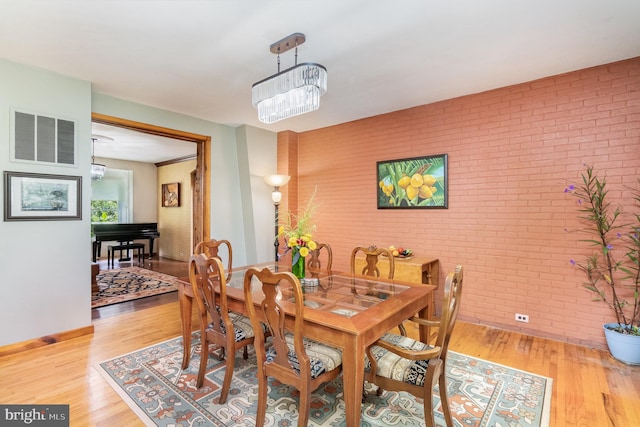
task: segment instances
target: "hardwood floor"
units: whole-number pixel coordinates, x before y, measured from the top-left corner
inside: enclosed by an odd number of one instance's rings
[[[108,266],[107,259],[103,258],[98,259],[97,262],[101,270],[115,269],[125,267],[136,266],[146,268],[155,271],[179,277],[188,275],[188,263],[185,261],[179,261],[167,258],[159,258],[156,254],[153,259],[144,258],[143,265],[138,264],[137,258],[133,261],[125,261],[121,262],[116,258],[113,266]]]
[[[144,426],[142,422],[95,370],[93,365],[110,358],[154,344],[180,335],[180,315],[176,292],[122,304],[96,317],[93,322],[95,330],[93,334],[0,358],[0,403],[70,404],[71,426]],[[640,367],[627,366],[611,358],[608,353],[555,341],[542,339],[458,321],[453,334],[450,349],[470,355],[553,378],[553,392],[551,402],[551,426],[625,427],[640,426]],[[198,328],[198,317],[193,315],[193,327]]]

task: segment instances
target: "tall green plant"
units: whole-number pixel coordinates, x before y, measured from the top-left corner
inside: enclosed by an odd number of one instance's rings
[[[640,188],[631,189],[631,196],[638,211],[633,214],[634,221],[627,224],[616,224],[622,212],[619,207],[613,208],[607,198],[608,192],[606,178],[599,178],[591,166],[587,166],[586,172],[582,174],[582,183],[577,186],[571,185],[565,189],[565,193],[572,193],[578,200],[578,217],[587,224],[586,231],[594,238],[583,240],[596,247],[595,253],[586,257],[584,263],[571,260],[572,264],[586,274],[586,280],[583,286],[595,294],[595,300],[604,302],[614,311],[617,325],[615,330],[625,334],[640,335],[640,270],[639,266],[640,252]],[[615,254],[623,254],[617,260]],[[618,243],[622,246],[616,249]]]

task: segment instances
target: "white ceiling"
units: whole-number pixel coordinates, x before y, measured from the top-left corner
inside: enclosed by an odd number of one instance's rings
[[[0,5],[0,57],[92,82],[93,91],[232,126],[246,124],[275,131],[287,130],[304,131],[443,100],[624,59],[640,56],[640,0],[331,0],[317,1],[297,0],[181,0],[165,1],[143,0],[1,0]],[[269,51],[269,45],[294,32],[304,32],[307,41],[299,48],[298,62],[318,62],[328,69],[328,90],[318,111],[268,125],[260,123],[251,102],[250,85],[276,72],[276,56]],[[293,50],[281,55],[281,69],[294,65]]]
[[[196,155],[197,148],[195,143],[167,138],[134,131],[128,129],[96,123],[92,123],[92,132],[93,146],[95,157],[99,157],[143,162],[148,163],[157,163]]]

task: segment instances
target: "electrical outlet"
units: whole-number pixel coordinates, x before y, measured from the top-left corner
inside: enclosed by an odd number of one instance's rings
[[[515,320],[519,322],[529,323],[529,316],[525,314],[516,313],[515,316]]]

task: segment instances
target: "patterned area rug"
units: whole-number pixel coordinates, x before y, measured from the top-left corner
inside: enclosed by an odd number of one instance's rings
[[[191,362],[187,370],[181,370],[182,352],[182,338],[177,338],[106,361],[95,367],[143,421],[148,426],[255,426],[257,386],[255,355],[251,346],[248,360],[242,359],[242,351],[236,354],[236,366],[227,403],[223,405],[216,404],[224,374],[224,364],[215,357],[210,357],[204,385],[199,391],[195,386],[200,354],[199,332],[193,334]],[[450,351],[447,368],[450,403],[456,427],[548,427],[552,379],[496,364]],[[369,394],[362,406],[362,426],[425,426],[422,401],[406,393],[385,392],[379,397]],[[344,402],[342,398],[342,380],[338,378],[312,393],[309,426],[345,426]],[[266,426],[295,426],[297,422],[298,395],[296,390],[272,380],[269,391]],[[437,410],[436,421],[439,426],[445,426],[438,398],[434,403]]]
[[[178,289],[178,282],[176,277],[137,267],[127,267],[125,268],[101,271],[96,278],[99,289],[98,293],[92,293],[92,308],[100,307],[113,304],[174,291]]]

